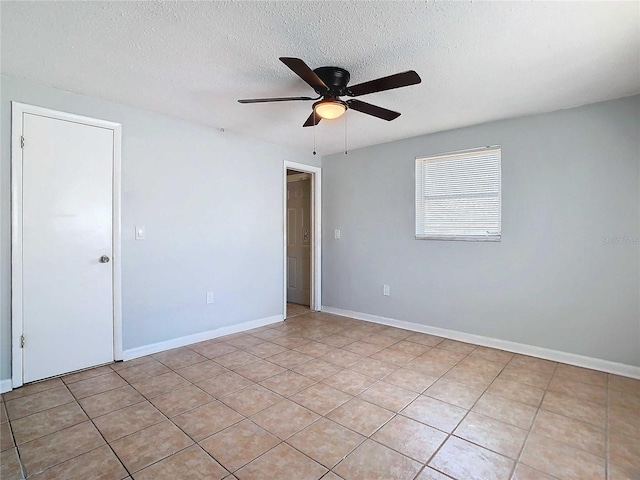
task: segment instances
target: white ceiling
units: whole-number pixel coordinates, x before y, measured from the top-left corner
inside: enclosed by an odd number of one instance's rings
[[[560,109],[640,93],[640,2],[435,2],[383,1],[217,2],[0,2],[1,11],[1,74],[26,79],[61,89],[169,115],[216,128],[223,128],[310,153],[313,145],[313,129],[301,126],[311,111],[311,102],[240,105],[236,99],[270,96],[314,96],[314,91],[277,59],[281,56],[300,57],[312,68],[331,64],[351,71],[352,84],[414,68],[423,79],[422,84],[358,98],[403,113],[398,119],[388,122],[353,111],[347,112],[349,149],[488,121]],[[315,130],[319,155],[341,151],[344,144],[344,121],[323,121]]]

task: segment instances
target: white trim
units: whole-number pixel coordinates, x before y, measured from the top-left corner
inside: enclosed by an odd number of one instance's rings
[[[390,326],[460,341],[536,357],[582,367],[633,378],[640,379],[640,367],[620,363],[546,348],[462,332],[384,317],[358,312],[323,306],[322,311],[327,313]]]
[[[122,250],[121,245],[121,149],[121,142],[122,128],[120,124],[114,124],[114,140],[113,193],[112,197],[113,207],[112,235],[113,277],[113,305],[114,327],[114,360],[121,360],[123,353],[122,312],[122,293],[121,288],[122,284],[121,267]]]
[[[12,380],[10,379],[6,379],[4,380],[0,380],[0,394],[2,394],[8,392],[12,390]]]
[[[22,120],[23,110],[22,105],[12,102],[12,111],[11,162],[11,290],[11,317],[12,339],[12,388],[18,387],[23,384],[23,363],[22,352],[19,347],[21,337],[23,333],[22,286],[22,236],[21,232],[22,218],[22,155],[21,140],[23,124]]]
[[[439,235],[415,235],[415,240],[424,240],[447,241],[456,241],[479,242],[501,242],[501,234],[496,235],[472,236]]]
[[[322,242],[321,235],[321,229],[322,221],[321,214],[322,172],[321,168],[284,160],[283,165],[283,277],[283,317],[286,318],[287,296],[287,227],[286,223],[287,215],[287,169],[290,169],[306,173],[311,174],[312,204],[311,209],[312,223],[313,227],[311,269],[312,273],[311,286],[311,295],[310,308],[313,312],[322,310],[321,291],[321,246]]]
[[[121,125],[117,123],[44,108],[12,101],[11,154],[11,261],[12,268],[11,277],[12,295],[11,299],[12,313],[11,317],[12,333],[12,385],[15,389],[23,384],[23,353],[20,347],[20,339],[23,333],[22,270],[22,152],[20,141],[23,131],[23,115],[26,113],[113,130],[113,190],[112,249],[113,287],[114,359],[122,359],[122,313],[121,290],[121,136]]]
[[[212,330],[168,340],[123,351],[123,356],[122,360],[128,360],[196,343],[212,339],[269,325],[283,321],[283,315],[277,315],[265,318],[222,327]]]
[[[278,323],[283,321],[283,315],[276,315],[261,319],[245,322],[239,324],[222,327],[217,329],[177,338],[165,341],[121,351],[121,358],[118,360],[129,360],[148,355],[216,338],[257,328]],[[0,380],[0,394],[5,393],[12,390],[12,379]]]

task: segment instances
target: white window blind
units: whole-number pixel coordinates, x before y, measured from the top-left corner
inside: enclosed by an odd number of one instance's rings
[[[426,239],[499,241],[501,236],[501,148],[497,146],[427,157],[416,158],[415,171],[416,239]]]

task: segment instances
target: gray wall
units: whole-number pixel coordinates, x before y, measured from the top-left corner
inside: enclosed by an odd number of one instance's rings
[[[283,160],[319,165],[319,159],[227,132],[210,129],[167,117],[41,86],[2,76],[1,80],[1,108],[0,207],[1,211],[0,288],[0,379],[11,378],[10,302],[10,100],[122,123],[122,276],[124,349],[128,349],[238,323],[282,314],[283,302]],[[134,225],[146,226],[146,241],[134,241]],[[205,305],[207,290],[215,291],[215,304]]]
[[[498,122],[418,137],[323,158],[323,305],[543,347],[633,365],[640,365],[640,263],[638,239],[640,232],[640,97],[635,96],[557,112]],[[494,144],[502,145],[502,241],[498,243],[414,240],[414,157]],[[382,284],[391,285],[391,297],[382,296]],[[341,240],[334,240],[333,231],[341,228]],[[621,243],[603,243],[605,237]]]

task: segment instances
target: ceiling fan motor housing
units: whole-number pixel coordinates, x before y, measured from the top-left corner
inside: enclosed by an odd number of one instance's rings
[[[339,67],[320,67],[313,70],[316,74],[329,88],[329,93],[334,97],[346,94],[348,84],[350,79],[350,75],[348,71]],[[317,91],[318,94],[324,94],[328,92]]]

